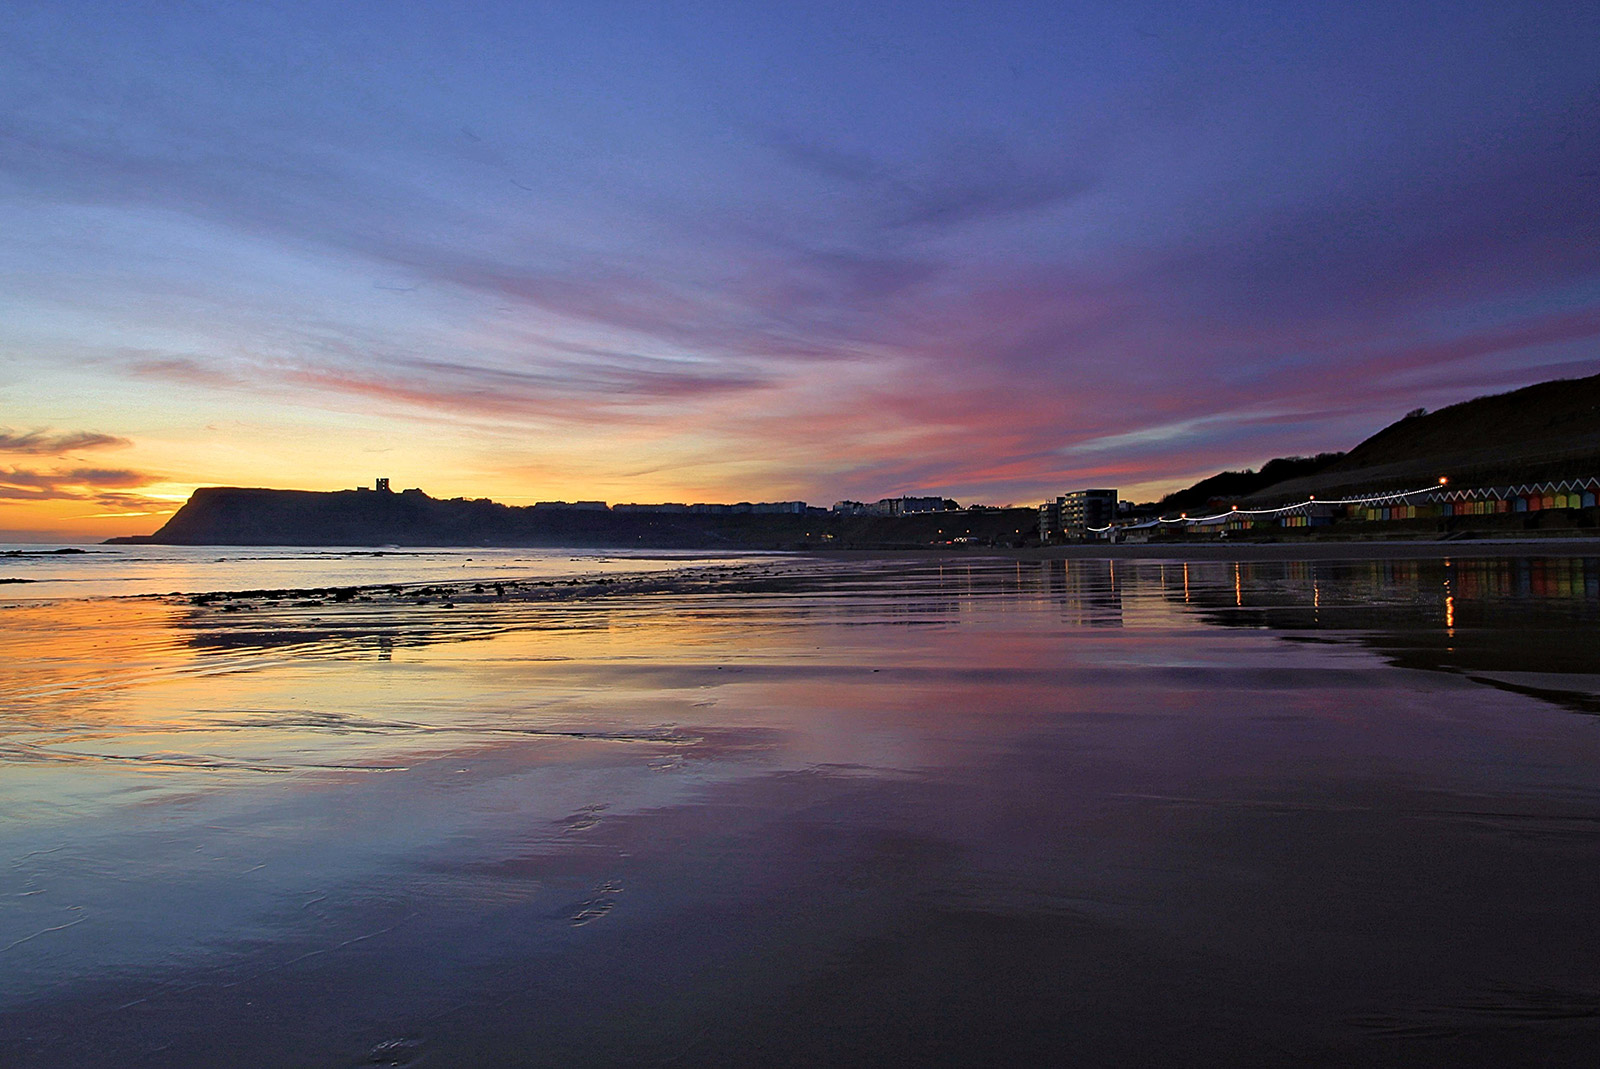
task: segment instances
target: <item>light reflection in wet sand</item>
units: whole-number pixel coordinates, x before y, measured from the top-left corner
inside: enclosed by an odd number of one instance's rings
[[[958,562],[770,565],[704,588],[530,602],[221,607],[155,599],[60,603],[7,610],[0,646],[8,682],[0,736],[0,1059],[6,1065],[212,1065],[222,1050],[237,1064],[973,1064],[1396,1063],[1489,1064],[1584,1057],[1600,1042],[1600,740],[1600,561],[1459,559],[1446,562]]]

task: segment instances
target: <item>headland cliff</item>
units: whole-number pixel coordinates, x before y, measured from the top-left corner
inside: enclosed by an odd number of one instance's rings
[[[1034,509],[968,509],[895,516],[842,515],[813,509],[798,513],[641,513],[589,507],[509,506],[486,499],[437,499],[415,490],[398,493],[364,490],[321,492],[257,488],[201,487],[155,534],[110,540],[114,542],[175,545],[404,546],[545,546],[700,549],[906,548],[943,544],[1016,545],[1036,533],[1037,515]]]

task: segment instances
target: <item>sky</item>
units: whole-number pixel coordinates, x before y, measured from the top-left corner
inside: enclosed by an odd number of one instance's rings
[[[0,539],[87,539],[151,531],[199,485],[347,488],[383,476],[441,497],[622,502],[867,499],[918,493],[1023,505],[1091,484],[1144,500],[1225,468],[1351,446],[1404,413],[1553,378],[1600,373],[1600,3],[1556,0],[1369,4],[1325,2],[645,3],[162,3],[11,0],[0,26]]]

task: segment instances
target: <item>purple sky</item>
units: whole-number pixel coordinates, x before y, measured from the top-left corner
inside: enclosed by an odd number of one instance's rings
[[[445,495],[630,500],[832,499],[926,492],[991,502],[1029,502],[1087,483],[1154,493],[1219,469],[1350,445],[1409,410],[1600,367],[1600,4],[1574,3],[549,4],[87,4],[20,0],[0,30],[0,531],[134,516],[208,482],[340,487],[380,474]]]

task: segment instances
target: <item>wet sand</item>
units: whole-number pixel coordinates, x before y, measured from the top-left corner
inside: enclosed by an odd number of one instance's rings
[[[1600,1044],[1600,737],[1600,559],[1554,556],[1436,560],[771,560],[722,572],[522,585],[450,584],[42,603],[6,610],[0,653],[9,668],[0,744],[0,1063],[10,1066],[451,1065],[1581,1064]]]

